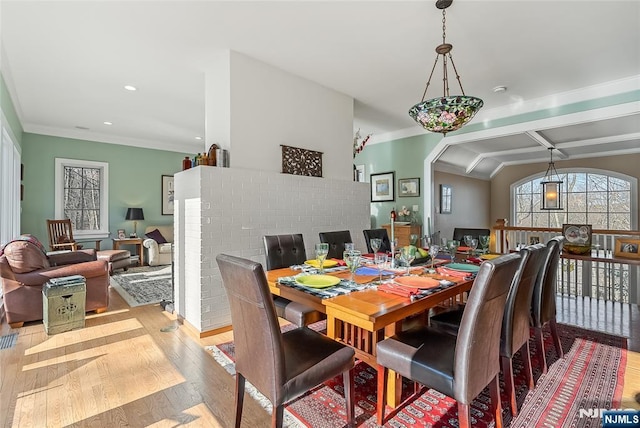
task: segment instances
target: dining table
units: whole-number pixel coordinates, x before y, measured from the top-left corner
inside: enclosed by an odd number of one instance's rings
[[[300,286],[290,280],[302,271],[289,268],[283,268],[266,271],[266,274],[271,293],[306,305],[326,314],[327,319],[326,336],[354,348],[357,358],[373,367],[377,367],[376,354],[377,343],[400,332],[406,320],[425,314],[431,309],[442,304],[462,300],[473,284],[473,276],[451,276],[432,271],[423,266],[411,268],[410,275],[427,276],[434,279],[447,281],[446,286],[433,287],[416,296],[401,295],[378,290],[379,275],[355,275],[352,290],[338,285],[333,293],[331,289],[315,290]],[[400,376],[390,371],[387,381],[387,404],[395,408],[400,402],[402,382]],[[324,273],[346,280],[350,278],[350,273],[347,269]],[[404,272],[398,270],[385,278],[404,276]],[[439,261],[435,265],[449,263],[445,260]]]

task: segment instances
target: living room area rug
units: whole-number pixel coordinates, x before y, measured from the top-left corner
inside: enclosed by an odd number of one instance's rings
[[[126,272],[122,271],[115,272],[110,278],[110,284],[131,307],[158,303],[164,300],[172,300],[172,265],[166,266],[146,266],[129,268]]]
[[[557,325],[566,357],[558,359],[549,333],[545,330],[545,346],[549,368],[547,374],[541,374],[539,358],[532,357],[536,387],[531,391],[527,390],[521,355],[514,357],[514,374],[519,412],[517,418],[512,418],[501,375],[500,380],[502,395],[503,426],[522,428],[546,426],[553,427],[597,427],[601,425],[600,419],[581,416],[580,409],[620,408],[627,355],[627,340],[623,338],[566,325]],[[346,422],[342,377],[338,376],[288,404],[285,409],[285,426],[321,428],[344,427]],[[458,426],[456,401],[434,390],[423,387],[420,395],[393,416],[385,425],[391,427],[425,427],[454,428]],[[360,427],[376,427],[376,370],[359,360],[354,368],[356,424]],[[472,426],[477,427],[490,427],[495,425],[489,410],[490,397],[487,387],[472,403]],[[233,341],[207,348],[215,359],[231,376],[235,376]],[[247,392],[271,413],[271,406],[267,399],[247,382]],[[413,392],[412,384],[405,380],[402,385],[405,396]],[[535,350],[535,340],[530,340],[530,347]],[[314,325],[315,330],[323,328]]]

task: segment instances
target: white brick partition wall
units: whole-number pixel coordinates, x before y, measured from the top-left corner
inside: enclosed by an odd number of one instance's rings
[[[175,174],[175,300],[177,313],[201,332],[217,329],[231,324],[230,311],[215,258],[219,253],[226,253],[265,263],[263,235],[294,233],[303,233],[308,258],[314,258],[313,245],[319,241],[318,232],[341,230],[349,230],[357,248],[366,251],[362,229],[370,229],[370,184],[332,179],[297,176],[272,172],[201,166]]]

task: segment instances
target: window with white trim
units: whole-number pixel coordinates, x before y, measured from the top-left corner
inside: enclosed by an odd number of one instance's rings
[[[91,161],[55,158],[55,219],[69,218],[72,224],[74,237],[85,238],[106,238],[109,233],[108,206],[108,163]]]
[[[21,156],[17,146],[9,128],[5,127],[6,119],[2,116],[0,124],[0,203],[1,210],[0,219],[0,247],[20,235],[20,178]]]
[[[637,212],[637,178],[610,171],[590,169],[558,170],[562,182],[562,196],[563,210],[541,210],[541,183],[544,175],[531,176],[513,184],[511,188],[512,211],[513,225],[517,227],[540,227],[561,228],[563,224],[591,224],[594,229],[631,230],[636,228],[636,217],[631,214]]]

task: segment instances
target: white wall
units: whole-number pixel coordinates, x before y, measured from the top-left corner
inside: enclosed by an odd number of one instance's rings
[[[227,56],[222,55],[212,59],[210,69],[207,73],[206,108],[206,145],[216,143],[230,150],[230,163],[231,167],[281,172],[281,144],[323,152],[323,177],[352,180],[353,110],[353,98],[236,52],[231,51]],[[224,120],[230,120],[230,125],[225,125]],[[224,88],[230,88],[230,94]]]
[[[319,240],[318,233],[324,231],[349,230],[357,248],[366,251],[362,230],[370,226],[369,210],[370,202],[369,184],[342,180],[297,176],[273,172],[233,168],[222,168],[201,166],[175,174],[175,215],[176,237],[174,258],[175,262],[176,309],[182,317],[201,332],[231,325],[230,311],[215,258],[219,253],[226,253],[265,263],[263,235],[291,233],[303,233],[308,258],[313,258],[313,247]]]

